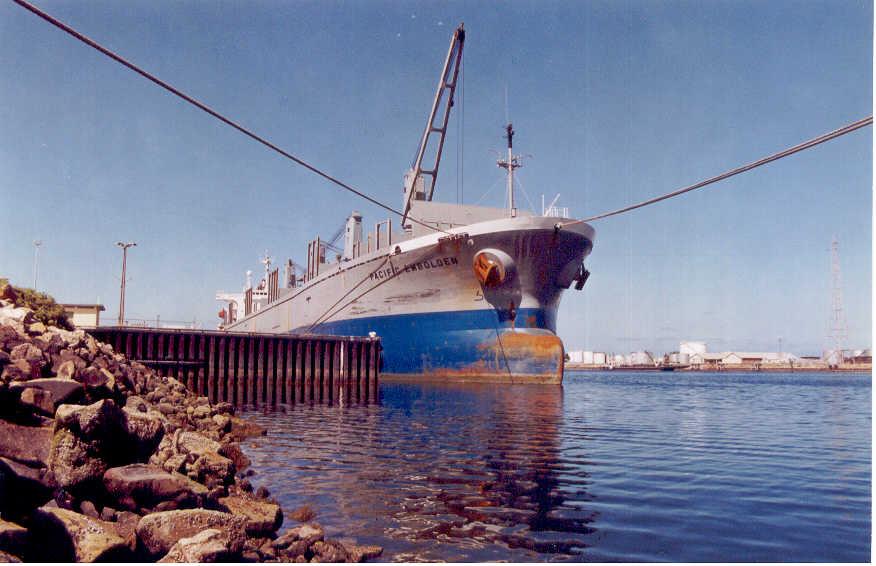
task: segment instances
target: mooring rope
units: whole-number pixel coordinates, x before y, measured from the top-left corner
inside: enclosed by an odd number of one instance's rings
[[[375,205],[399,216],[404,217],[403,213],[390,206],[383,203],[285,150],[234,121],[226,117],[210,107],[163,80],[150,73],[45,12],[25,0],[11,0],[53,25],[126,67],[180,98],[277,153],[336,185]],[[413,217],[407,217],[414,222],[437,232],[451,234],[444,230],[420,221]]]
[[[624,213],[687,193],[780,159],[831,140],[874,123],[872,115],[842,127],[763,158],[694,184],[648,200],[619,209],[582,219],[567,222],[557,223],[557,228],[596,220]]]

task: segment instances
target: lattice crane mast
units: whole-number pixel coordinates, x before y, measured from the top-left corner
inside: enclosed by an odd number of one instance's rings
[[[461,23],[453,34],[448,52],[440,77],[430,114],[414,161],[410,170],[406,172],[404,180],[404,206],[401,224],[404,229],[411,229],[411,224],[408,219],[413,199],[431,201],[433,196],[451,109],[454,103],[454,98],[461,61],[465,37],[464,27]],[[430,154],[431,167],[423,164],[430,147],[435,148]],[[437,146],[431,143],[432,136],[437,136]]]

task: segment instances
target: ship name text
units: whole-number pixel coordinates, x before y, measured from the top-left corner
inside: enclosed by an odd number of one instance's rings
[[[409,273],[426,269],[440,269],[456,265],[458,264],[458,259],[454,257],[444,257],[442,258],[431,259],[404,265],[404,267],[398,267],[392,266],[372,272],[369,276],[371,280],[380,280],[393,277],[403,272]]]

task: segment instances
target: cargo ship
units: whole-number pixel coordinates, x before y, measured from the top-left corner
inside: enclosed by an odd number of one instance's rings
[[[522,162],[513,152],[514,126],[506,125],[507,154],[496,162],[508,176],[506,206],[498,208],[433,201],[446,132],[456,89],[466,32],[461,24],[452,36],[427,123],[413,163],[404,176],[402,221],[395,230],[391,220],[378,221],[371,230],[363,231],[362,215],[353,211],[333,238],[308,242],[306,266],[286,260],[282,277],[267,253],[263,259],[265,276],[255,287],[249,271],[242,292],[218,292],[216,297],[222,304],[220,328],[231,331],[279,333],[380,336],[383,349],[380,375],[384,378],[562,383],[565,349],[556,332],[557,313],[563,291],[572,287],[581,291],[589,274],[583,263],[591,251],[595,235],[593,227],[583,222],[572,223],[553,203],[538,214],[516,208],[514,174]]]

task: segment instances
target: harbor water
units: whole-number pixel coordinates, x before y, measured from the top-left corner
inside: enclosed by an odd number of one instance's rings
[[[871,378],[869,374],[755,373],[631,373],[615,372],[567,372],[563,386],[477,384],[381,383],[378,404],[337,406],[301,404],[265,409],[250,408],[243,413],[269,429],[268,436],[250,440],[244,446],[257,472],[252,483],[268,486],[286,510],[310,504],[329,536],[384,546],[383,561],[477,561],[869,561],[871,533]]]

